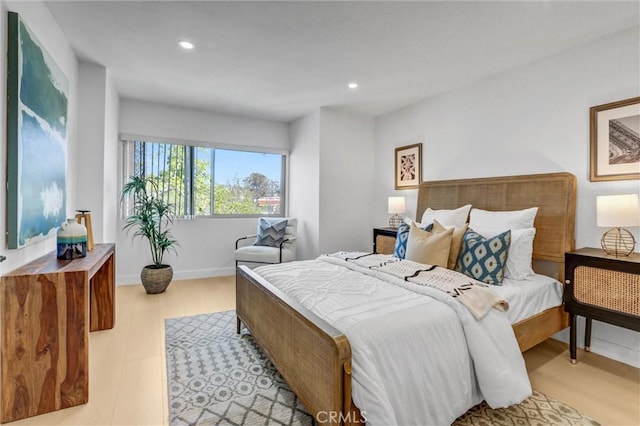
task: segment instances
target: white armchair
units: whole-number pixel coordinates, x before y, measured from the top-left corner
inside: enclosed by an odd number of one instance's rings
[[[297,222],[296,218],[282,218],[264,217],[259,219],[258,229],[258,233],[242,237],[236,240],[235,247],[235,260],[237,268],[239,262],[252,263],[269,264],[287,262],[295,260],[296,256]],[[274,224],[283,220],[287,219],[287,223],[282,241],[276,241],[273,246],[263,245],[256,245],[256,240],[253,240],[253,245],[247,245],[246,242],[251,241],[252,238],[256,239],[261,230],[260,225],[260,221],[265,221],[270,224]]]

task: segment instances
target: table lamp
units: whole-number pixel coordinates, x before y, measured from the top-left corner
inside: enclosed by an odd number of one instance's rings
[[[602,235],[601,241],[601,245],[604,251],[609,255],[622,256],[628,256],[633,252],[635,245],[635,240],[633,234],[622,227],[629,227],[640,226],[640,204],[638,194],[625,194],[623,195],[617,195],[597,196],[596,202],[597,206],[597,226],[611,228]]]
[[[392,215],[389,220],[389,226],[392,228],[398,228],[399,224],[403,221],[403,217],[397,213],[403,213],[406,211],[405,202],[405,197],[401,196],[399,197],[388,197],[388,213]]]

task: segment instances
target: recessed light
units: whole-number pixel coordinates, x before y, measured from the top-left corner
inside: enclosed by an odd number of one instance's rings
[[[358,88],[358,83],[354,82],[352,82],[348,84],[348,88],[350,89],[354,89]]]
[[[191,50],[194,48],[194,44],[191,42],[184,40],[178,42],[179,46],[186,50]]]

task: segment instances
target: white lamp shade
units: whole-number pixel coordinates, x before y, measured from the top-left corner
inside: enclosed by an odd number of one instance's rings
[[[617,195],[597,196],[596,202],[597,206],[597,227],[629,227],[640,226],[640,203],[638,194],[625,194],[623,195]]]
[[[401,196],[402,197],[388,197],[388,213],[391,214],[404,213],[406,210],[405,201],[405,197]]]

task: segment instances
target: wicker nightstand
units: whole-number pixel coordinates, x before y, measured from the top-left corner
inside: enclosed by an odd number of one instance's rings
[[[603,250],[592,248],[583,248],[565,254],[565,284],[564,295],[565,311],[569,313],[570,331],[570,356],[572,364],[576,362],[576,315],[582,315],[586,319],[585,342],[585,350],[589,351],[590,347],[592,319],[594,319],[630,329],[640,332],[640,254],[633,252],[630,256],[618,257],[605,254]]]
[[[381,228],[373,228],[373,252],[383,254],[394,254],[395,243],[397,232],[397,228],[385,227]]]

